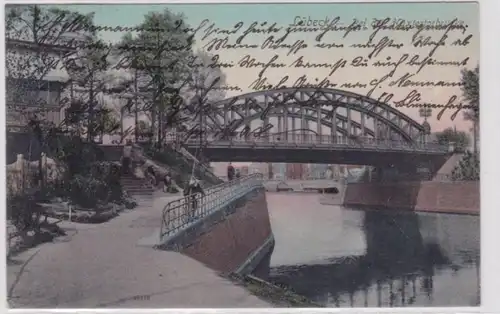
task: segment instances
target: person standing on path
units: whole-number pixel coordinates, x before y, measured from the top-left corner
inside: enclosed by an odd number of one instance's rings
[[[153,166],[151,165],[149,165],[146,172],[146,176],[151,184],[151,185],[156,186],[157,184],[156,174]]]
[[[227,173],[228,181],[232,181],[234,179],[235,173],[235,168],[233,167],[231,162],[230,162],[227,168]]]
[[[122,159],[122,168],[124,173],[127,174],[129,173],[130,168],[131,164],[132,146],[131,140],[127,140],[126,144],[123,148]]]

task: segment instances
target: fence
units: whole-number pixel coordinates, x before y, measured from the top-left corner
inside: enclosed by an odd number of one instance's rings
[[[205,190],[205,195],[198,194],[182,198],[168,203],[164,208],[162,214],[162,219],[160,235],[160,242],[164,236],[169,236],[189,226],[219,209],[223,208],[233,201],[248,193],[256,188],[264,186],[262,182],[263,178],[262,174],[253,174],[236,180],[225,182],[216,186],[211,187]],[[193,202],[197,203],[193,208]]]
[[[377,149],[404,150],[423,151],[443,153],[450,152],[453,148],[449,145],[445,145],[434,142],[418,142],[412,143],[402,140],[382,139],[384,138],[377,139],[369,137],[355,136],[342,136],[290,134],[287,137],[283,134],[271,134],[260,137],[251,136],[245,137],[232,136],[223,138],[214,134],[207,134],[204,139],[205,144],[214,143],[229,143],[230,145],[243,144],[274,144],[278,146],[285,146],[308,145],[312,147],[322,148],[337,147],[353,147]],[[199,143],[199,139],[192,138],[186,142],[191,145]]]
[[[200,172],[204,175],[203,176],[209,177],[216,182],[221,179],[220,178],[216,176],[213,172],[202,163],[198,160],[190,153],[185,149],[185,148],[181,147],[178,150],[176,147],[175,151],[179,153],[189,164],[194,163],[196,163],[196,166],[199,167]]]
[[[212,171],[202,163],[199,161],[190,153],[184,148],[179,146],[170,140],[166,143],[170,145],[166,147],[168,148],[180,158],[181,158],[186,165],[189,165],[189,169],[194,169],[198,174],[198,178],[206,180],[207,177],[212,180],[216,184],[222,181],[218,176],[214,175]],[[144,148],[140,145],[135,145],[134,148],[140,151],[142,155],[144,152]],[[168,139],[172,138],[170,136]]]
[[[175,151],[179,154],[190,164],[195,163],[203,175],[209,177],[216,182],[221,179],[214,175],[211,170],[207,168],[204,164],[188,151],[181,145],[180,136],[175,132],[170,132],[166,134],[165,138],[165,142],[171,144]]]
[[[355,183],[357,182],[361,183],[376,182],[416,182],[414,181],[423,182],[430,181],[441,182],[468,181],[457,178],[455,178],[450,174],[445,174],[441,173],[433,174],[429,173],[411,174],[395,174],[383,175],[379,178],[376,174],[372,173],[372,174],[365,173],[356,180],[348,180],[348,183]]]

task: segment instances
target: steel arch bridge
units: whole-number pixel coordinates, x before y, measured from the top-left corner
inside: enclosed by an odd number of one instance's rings
[[[426,128],[388,104],[354,93],[335,89],[301,88],[287,88],[281,89],[253,92],[233,97],[205,106],[199,122],[196,118],[195,123],[201,122],[204,131],[206,143],[213,150],[233,149],[231,155],[237,154],[234,150],[238,145],[247,151],[260,148],[270,150],[288,149],[288,153],[302,149],[332,150],[341,145],[342,150],[354,152],[368,149],[382,152],[393,151],[412,153],[429,154],[446,155],[447,147],[429,147],[429,143],[425,143]],[[195,150],[200,143],[196,136],[192,136],[187,142],[188,149]],[[213,156],[218,160],[223,157]],[[301,160],[309,159],[304,156]]]
[[[309,122],[315,122],[317,130],[310,130],[319,135],[324,135],[324,128],[330,129],[329,135],[334,137],[338,135],[347,136],[366,136],[374,138],[388,138],[394,140],[402,140],[408,143],[415,143],[422,139],[425,130],[423,126],[395,108],[389,105],[355,93],[334,89],[302,88],[287,88],[282,89],[254,92],[232,97],[212,104],[205,111],[204,125],[212,132],[219,132],[229,126],[235,129],[251,126],[252,121],[261,120],[264,127],[269,124],[269,118],[276,117],[278,132],[286,134],[299,129],[303,132],[309,128]],[[352,113],[358,113],[360,117],[353,117]],[[346,113],[340,112],[343,108]]]

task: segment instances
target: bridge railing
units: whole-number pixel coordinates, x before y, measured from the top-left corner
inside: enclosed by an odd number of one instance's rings
[[[427,181],[446,182],[450,182],[454,181],[452,175],[446,174],[439,174],[422,173],[418,174],[392,174],[380,177],[373,173],[370,177],[363,177],[360,183],[377,182],[382,182],[380,183],[389,182],[423,182]]]
[[[270,134],[257,137],[250,135],[247,137],[234,136],[222,138],[214,134],[207,134],[205,137],[205,142],[208,143],[220,144],[227,143],[231,145],[244,144],[272,144],[278,146],[296,146],[298,145],[322,148],[335,147],[352,147],[380,149],[399,150],[427,151],[434,152],[445,152],[449,151],[449,146],[433,142],[424,142],[410,143],[401,140],[383,139],[376,139],[371,137],[353,136],[349,137],[345,136],[340,136],[305,134]],[[187,142],[192,145],[201,143],[199,139],[192,139]]]
[[[195,208],[192,207],[193,200],[191,196],[186,197],[167,203],[162,212],[162,218],[160,234],[160,242],[166,236],[171,236],[193,224],[212,213],[223,208],[235,200],[255,189],[264,186],[262,182],[263,178],[262,174],[254,174],[231,181],[225,182],[216,186],[205,189],[205,195],[197,194],[194,199],[197,204]]]

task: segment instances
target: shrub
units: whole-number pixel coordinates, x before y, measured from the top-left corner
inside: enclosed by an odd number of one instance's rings
[[[480,178],[480,161],[479,156],[469,151],[467,151],[456,167],[452,170],[452,181],[478,181]]]
[[[43,212],[42,208],[36,204],[35,198],[31,195],[23,194],[25,195],[19,195],[9,196],[7,199],[7,217],[13,224],[17,230],[38,230],[40,225],[40,218]]]
[[[99,179],[104,182],[109,191],[109,195],[108,201],[113,202],[121,202],[123,198],[123,191],[120,180],[121,170],[121,166],[117,164],[109,162],[96,162],[91,165],[91,176]]]
[[[75,175],[70,181],[68,185],[68,195],[71,200],[76,204],[81,206],[85,208],[94,208],[100,203],[108,200],[109,192],[109,188],[106,183],[98,178],[91,176]]]

